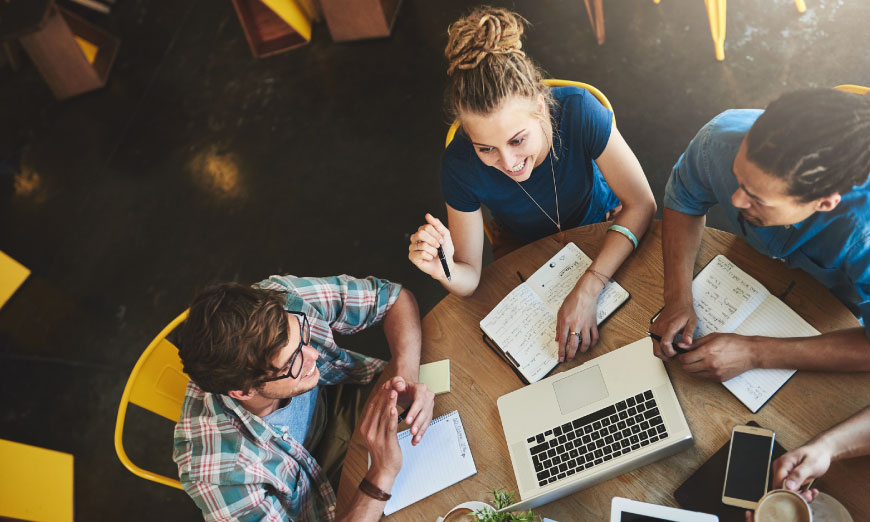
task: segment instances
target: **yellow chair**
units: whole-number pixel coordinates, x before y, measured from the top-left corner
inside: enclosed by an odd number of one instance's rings
[[[726,30],[726,4],[727,0],[705,0],[706,9],[707,9],[716,58],[719,62],[724,60],[724,46]],[[806,10],[805,0],[795,0],[796,7],[799,13],[804,13]],[[661,0],[653,0],[654,4],[659,4]]]
[[[30,270],[0,250],[0,307],[2,307],[14,293],[24,282],[30,274]]]
[[[73,467],[74,455],[0,439],[0,460],[2,467],[0,474],[0,518],[6,518],[39,522],[72,522],[74,513],[73,483],[74,475]]]
[[[179,419],[186,388],[189,378],[183,371],[183,367],[177,349],[166,337],[175,328],[188,317],[189,310],[185,310],[162,330],[151,342],[140,357],[132,371],[123,392],[117,415],[114,439],[116,452],[123,465],[134,474],[142,478],[179,489],[183,489],[179,481],[138,467],[129,459],[123,446],[123,430],[128,404],[132,403],[175,422]]]
[[[862,95],[866,95],[870,94],[870,87],[865,87],[857,85],[847,84],[835,86],[835,89],[856,94]]]
[[[612,105],[604,94],[594,86],[581,82],[567,80],[553,79],[544,79],[543,83],[551,87],[573,86],[587,90],[596,97],[603,106],[613,112]],[[445,149],[452,142],[461,123],[457,120],[452,124],[448,130],[445,143]],[[491,231],[484,216],[483,220],[484,232],[491,245],[493,240]]]

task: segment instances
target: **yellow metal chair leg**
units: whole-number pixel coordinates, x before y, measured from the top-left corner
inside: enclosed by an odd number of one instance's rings
[[[724,45],[726,29],[726,0],[705,0],[710,24],[712,38],[714,43],[716,59],[719,61],[724,61]]]
[[[804,13],[806,10],[806,5],[804,0],[795,0],[795,2],[797,9],[799,13]]]

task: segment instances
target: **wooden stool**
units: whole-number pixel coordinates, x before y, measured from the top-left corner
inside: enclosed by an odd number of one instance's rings
[[[103,87],[106,82],[120,44],[117,38],[79,17],[56,6],[53,0],[6,0],[0,19],[0,40],[18,39],[57,99],[63,99]]]
[[[306,44],[311,40],[312,30],[312,21],[320,18],[316,5],[310,0],[232,0],[236,12],[253,55],[258,58],[269,56],[293,49]]]
[[[320,4],[332,38],[336,42],[348,41],[389,36],[402,0],[320,0]]]

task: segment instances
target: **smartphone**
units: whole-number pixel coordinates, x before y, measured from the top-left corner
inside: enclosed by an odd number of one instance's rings
[[[761,497],[767,492],[772,452],[775,436],[774,432],[764,428],[740,425],[733,427],[722,496],[722,503],[749,509],[753,509]]]

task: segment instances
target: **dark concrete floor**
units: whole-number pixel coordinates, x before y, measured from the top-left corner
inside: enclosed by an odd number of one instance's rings
[[[253,59],[229,0],[119,0],[111,17],[90,17],[123,38],[121,50],[106,89],[57,103],[28,61],[18,74],[0,67],[0,248],[29,267],[34,274],[0,312],[0,437],[74,454],[77,520],[197,520],[198,512],[184,493],[137,478],[123,468],[114,453],[112,436],[117,404],[130,369],[150,339],[185,306],[198,287],[220,280],[255,281],[272,273],[380,275],[404,283],[416,293],[425,314],[445,292],[406,261],[407,238],[428,211],[444,214],[437,173],[446,125],[440,104],[445,75],[442,55],[447,25],[468,7],[469,2],[405,0],[390,39],[333,45],[324,26],[318,26],[311,45],[268,59]],[[864,46],[870,3],[838,0],[808,0],[809,11],[799,16],[790,0],[731,0],[725,63],[716,63],[703,1],[666,0],[658,6],[647,0],[606,2],[607,43],[597,48],[581,1],[519,0],[507,3],[533,22],[525,48],[553,77],[582,80],[601,88],[613,103],[620,129],[642,163],[659,202],[671,166],[699,127],[724,108],[761,107],[782,92],[802,87],[870,82],[870,55]],[[171,474],[171,423],[132,407],[126,444],[136,462]],[[386,353],[376,332],[346,344],[371,353]]]

